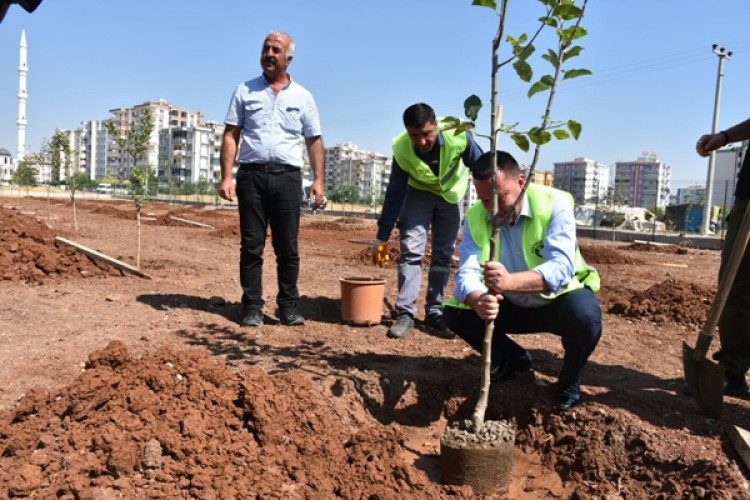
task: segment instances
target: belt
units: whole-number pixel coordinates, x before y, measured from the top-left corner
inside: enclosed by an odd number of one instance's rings
[[[275,174],[285,172],[290,172],[299,171],[301,170],[297,167],[290,165],[278,163],[240,163],[240,167],[245,169],[263,171],[267,173]]]

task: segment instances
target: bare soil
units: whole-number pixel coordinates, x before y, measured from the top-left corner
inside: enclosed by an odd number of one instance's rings
[[[422,326],[401,341],[386,338],[396,292],[396,265],[383,269],[370,265],[367,242],[375,236],[374,220],[304,214],[302,222],[301,312],[308,318],[304,326],[281,327],[275,309],[275,259],[269,242],[265,267],[266,325],[256,329],[240,327],[237,214],[235,209],[147,204],[143,212],[141,267],[152,279],[143,279],[55,243],[59,235],[133,266],[136,253],[134,206],[130,202],[77,201],[78,233],[73,232],[71,201],[39,198],[0,198],[0,496],[68,499],[153,498],[475,498],[469,487],[442,485],[438,441],[448,423],[470,417],[477,399],[481,369],[479,356],[457,338],[436,335]],[[509,498],[748,498],[748,472],[727,436],[729,426],[750,424],[750,398],[725,398],[723,416],[715,420],[699,413],[692,398],[684,394],[681,341],[694,345],[715,293],[719,255],[717,251],[581,240],[583,254],[601,273],[604,334],[583,376],[583,402],[568,413],[551,409],[552,386],[561,367],[560,339],[549,334],[516,336],[535,358],[535,374],[491,386],[487,419],[512,421],[517,430]],[[387,279],[382,324],[356,328],[341,322],[339,277],[369,276]],[[201,227],[174,218],[201,222]]]

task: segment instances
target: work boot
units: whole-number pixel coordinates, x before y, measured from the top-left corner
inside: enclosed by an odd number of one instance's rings
[[[298,312],[296,306],[287,306],[280,309],[279,315],[281,324],[287,326],[291,326],[304,325],[305,318]]]
[[[556,409],[566,411],[570,409],[579,401],[581,396],[579,385],[580,384],[577,383],[566,386],[559,386],[557,387],[554,399],[554,406]]]
[[[395,323],[392,325],[387,334],[388,337],[393,338],[402,338],[406,336],[409,331],[413,328],[415,323],[413,318],[409,314],[405,313],[400,313]]]
[[[246,309],[244,316],[240,322],[241,326],[250,327],[257,327],[263,325],[263,313],[261,309],[256,307]]]
[[[725,374],[723,394],[730,396],[741,396],[749,392],[750,388],[745,380],[744,375],[738,375],[730,371],[726,371]]]
[[[533,370],[533,362],[530,354],[527,350],[522,355],[506,359],[496,365],[491,366],[490,379],[493,382],[500,382],[508,379],[513,375]]]
[[[445,321],[441,314],[430,314],[425,317],[424,324],[431,328],[439,333],[447,333],[449,330]]]

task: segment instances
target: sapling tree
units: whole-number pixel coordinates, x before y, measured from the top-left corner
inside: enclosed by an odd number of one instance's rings
[[[153,116],[150,110],[146,109],[141,120],[131,123],[127,129],[122,128],[118,129],[113,121],[107,121],[105,125],[110,135],[116,142],[121,151],[128,156],[130,163],[133,167],[130,174],[130,189],[135,204],[136,212],[136,267],[140,267],[141,245],[141,212],[144,200],[149,192],[149,184],[153,177],[150,165],[144,160],[148,151],[149,141],[154,128]]]
[[[78,156],[78,152],[71,147],[68,135],[58,129],[55,132],[51,140],[46,142],[43,148],[47,150],[52,167],[53,179],[56,175],[58,181],[65,180],[69,195],[71,200],[73,225],[74,233],[77,233],[78,228],[77,221],[76,195],[77,191],[81,186],[86,184],[88,180],[84,173],[76,171],[73,167],[74,161]]]
[[[490,165],[496,165],[496,152],[499,133],[506,133],[520,149],[527,153],[534,144],[533,158],[527,176],[527,185],[532,179],[542,146],[554,139],[563,140],[571,137],[578,139],[582,129],[581,124],[571,119],[563,121],[553,120],[551,111],[558,87],[561,81],[591,74],[587,69],[564,69],[565,63],[579,55],[583,49],[576,41],[588,34],[581,24],[588,0],[538,0],[544,10],[536,30],[531,36],[524,33],[519,36],[505,35],[505,27],[509,0],[474,0],[472,5],[490,8],[498,15],[498,27],[492,41],[490,141]],[[507,125],[502,122],[502,108],[498,103],[498,70],[511,63],[519,78],[530,85],[527,95],[531,98],[538,94],[547,95],[541,122],[526,129],[521,128],[518,123]],[[483,371],[479,398],[472,417],[472,423],[477,432],[483,428],[490,386],[491,347],[494,330],[494,321],[487,321],[483,349]],[[556,45],[541,55],[549,71],[536,78],[531,63],[531,57],[536,51],[535,43],[544,30],[554,30]],[[476,122],[482,103],[479,97],[472,95],[464,102],[464,110],[467,121],[452,116],[447,119],[458,132],[476,128]],[[490,243],[490,258],[496,258],[501,225],[507,224],[511,211],[502,220],[498,220],[497,196],[492,197],[492,207],[494,226],[493,236]],[[503,39],[510,45],[511,55],[502,62],[499,58],[500,46]],[[496,182],[493,174],[492,185],[496,190]],[[516,202],[523,199],[523,191]]]

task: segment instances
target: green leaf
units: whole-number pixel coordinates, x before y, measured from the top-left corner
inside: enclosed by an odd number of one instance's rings
[[[567,126],[571,133],[574,138],[574,139],[578,140],[579,139],[582,128],[581,124],[578,122],[574,120],[568,120],[567,125]]]
[[[544,25],[556,28],[558,27],[558,23],[556,19],[555,18],[547,17],[542,17],[538,19],[539,22],[544,24]]]
[[[517,146],[520,149],[525,152],[529,151],[530,144],[527,138],[524,134],[512,134],[511,138]]]
[[[571,58],[578,56],[583,49],[583,47],[579,46],[573,46],[567,50],[563,53],[562,62],[566,61]]]
[[[544,84],[550,87],[554,84],[554,78],[550,75],[545,75],[541,77],[540,81]]]
[[[554,68],[558,69],[560,62],[557,53],[550,49],[549,48],[547,54],[542,55],[541,58],[546,60],[550,62]]]
[[[564,74],[563,79],[564,80],[575,78],[581,76],[591,75],[593,73],[587,69],[570,69],[572,70],[563,71]]]
[[[449,130],[457,128],[461,124],[462,120],[456,117],[450,116],[441,118],[439,121],[440,123],[440,130]]]
[[[464,102],[464,108],[465,116],[472,121],[476,121],[479,112],[482,107],[482,103],[481,99],[477,96],[472,94]]]
[[[535,48],[533,44],[531,44],[524,46],[514,46],[514,55],[520,59],[525,60],[529,57],[535,52]]]
[[[571,20],[579,18],[581,16],[582,12],[580,8],[573,4],[567,3],[562,3],[555,7],[553,11],[552,15],[560,18],[564,20]]]
[[[532,85],[528,92],[528,97],[530,98],[537,93],[542,92],[547,90],[551,87],[550,86],[545,84],[541,81],[538,81]]]
[[[475,6],[479,6],[491,8],[491,9],[496,10],[497,6],[496,5],[496,1],[494,0],[473,0],[472,5]]]
[[[587,31],[584,27],[574,25],[564,29],[558,29],[558,38],[565,43],[569,43],[573,40],[581,38],[587,35]]]
[[[531,67],[525,60],[519,59],[513,65],[514,68],[520,79],[525,82],[529,82],[533,75],[533,71]]]
[[[566,130],[558,129],[552,132],[552,133],[557,140],[564,140],[570,138],[570,135]]]
[[[528,136],[531,142],[537,145],[542,145],[547,143],[551,141],[552,136],[547,130],[543,130],[537,127],[535,127],[529,132]]]

